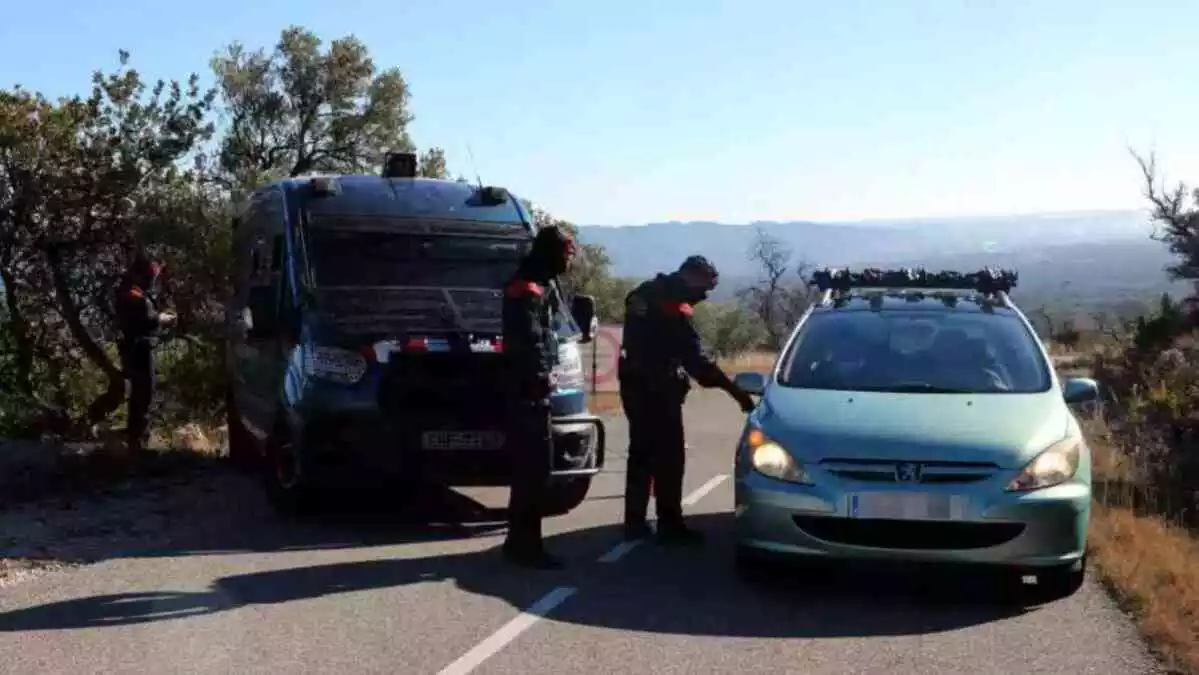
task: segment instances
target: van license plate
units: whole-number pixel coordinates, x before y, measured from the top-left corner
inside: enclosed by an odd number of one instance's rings
[[[968,501],[967,496],[939,493],[868,492],[851,494],[848,499],[847,509],[849,518],[911,520],[935,520],[950,521],[963,520],[967,517]]]
[[[497,431],[429,431],[422,434],[422,448],[426,450],[495,450],[500,448],[504,445],[505,433]]]

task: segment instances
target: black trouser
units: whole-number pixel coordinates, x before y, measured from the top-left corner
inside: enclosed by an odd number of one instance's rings
[[[681,397],[676,394],[665,393],[622,382],[620,392],[622,405],[628,425],[629,443],[626,476],[624,523],[626,527],[641,527],[646,521],[650,489],[652,482],[660,531],[683,527],[682,494],[685,465],[684,433]]]
[[[143,343],[135,343],[131,345],[122,345],[122,367],[126,379],[130,381],[130,391],[127,407],[127,433],[131,449],[140,449],[148,433],[149,417],[154,397],[156,382],[152,347]]]
[[[543,497],[550,474],[552,440],[551,431],[551,411],[548,401],[516,401],[509,405],[507,446],[511,454],[512,474],[508,516],[507,546],[521,551],[540,551],[542,546],[542,529]]]

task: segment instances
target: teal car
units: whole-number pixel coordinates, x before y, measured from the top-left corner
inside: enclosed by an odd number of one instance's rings
[[[738,565],[746,572],[759,571],[763,562],[789,556],[821,559],[960,563],[1004,567],[1022,576],[1035,575],[1039,590],[1061,598],[1079,589],[1086,573],[1086,543],[1092,493],[1090,452],[1071,405],[1097,399],[1098,385],[1088,378],[1060,380],[1030,322],[1007,295],[1015,279],[999,284],[990,276],[948,274],[938,279],[904,275],[847,280],[825,274],[816,280],[824,295],[801,318],[769,373],[739,373],[737,384],[762,397],[740,436],[735,459],[735,533]]]

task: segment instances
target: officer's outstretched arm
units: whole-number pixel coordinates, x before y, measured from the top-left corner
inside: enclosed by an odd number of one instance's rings
[[[702,387],[711,388],[719,388],[731,392],[734,388],[733,383],[718,365],[706,354],[692,318],[692,307],[686,303],[679,303],[667,308],[669,316],[673,317],[675,350],[688,374]]]

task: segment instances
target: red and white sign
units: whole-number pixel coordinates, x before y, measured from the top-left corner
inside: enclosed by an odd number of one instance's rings
[[[587,390],[593,387],[593,368],[595,373],[594,384],[597,391],[618,391],[617,366],[622,338],[622,324],[601,325],[593,341],[580,347]]]

